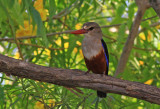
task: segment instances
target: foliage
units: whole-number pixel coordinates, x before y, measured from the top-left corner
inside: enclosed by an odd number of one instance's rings
[[[123,49],[123,46],[126,41],[128,34],[137,11],[137,7],[134,1],[116,0],[43,0],[0,0],[0,11],[1,15],[0,20],[0,53],[17,59],[24,59],[25,61],[45,66],[69,69],[80,69],[85,71],[87,70],[84,62],[81,47],[83,36],[78,36],[67,34],[60,34],[49,36],[49,33],[59,32],[69,30],[80,29],[83,23],[91,21],[97,22],[101,25],[123,24],[119,26],[113,26],[109,28],[102,28],[102,30],[105,35],[104,39],[108,46],[110,57],[110,66],[109,75],[114,75],[115,70],[120,56]],[[137,109],[150,108],[159,109],[160,106],[138,99],[116,94],[108,94],[107,99],[100,99],[99,103],[95,91],[88,89],[80,89],[85,93],[78,96],[76,95],[64,87],[46,83],[15,77],[9,77],[2,73],[1,72],[0,83],[0,105],[1,109],[6,108],[16,109],[31,108],[40,109],[57,107],[55,108],[63,108],[68,109],[73,108],[94,108],[98,107],[100,109],[114,109],[121,108],[132,109],[139,108]],[[158,22],[158,17],[156,17],[149,19],[148,18],[156,15],[153,9],[149,8],[145,13],[142,19],[147,19],[141,23],[140,30],[144,29],[137,37],[125,70],[120,76],[122,79],[139,82],[160,87],[160,43],[158,43],[160,39],[160,32],[159,30],[160,26],[150,27],[151,24]],[[37,38],[32,38],[20,40],[16,39],[20,37],[24,38],[27,36],[34,36],[37,35]],[[3,41],[4,38],[14,38],[11,40]]]

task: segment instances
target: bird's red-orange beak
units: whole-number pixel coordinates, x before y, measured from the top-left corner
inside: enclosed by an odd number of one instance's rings
[[[88,32],[88,31],[84,29],[79,29],[81,30],[77,30],[70,33],[72,34],[83,34]]]

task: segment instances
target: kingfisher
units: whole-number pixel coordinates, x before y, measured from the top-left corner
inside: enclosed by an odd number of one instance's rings
[[[83,23],[82,29],[71,32],[71,34],[84,34],[85,37],[84,38],[82,42],[82,50],[86,66],[87,66],[88,70],[86,73],[89,73],[90,71],[97,74],[108,75],[109,65],[109,57],[108,50],[107,46],[105,42],[102,38],[103,34],[102,35],[102,31],[100,27],[97,23],[93,22],[88,22],[84,24]],[[105,98],[106,97],[106,93],[101,91],[98,91],[97,89],[97,96],[101,98]]]

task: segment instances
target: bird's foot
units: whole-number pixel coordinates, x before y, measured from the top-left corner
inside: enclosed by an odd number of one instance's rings
[[[102,74],[102,77],[106,77],[107,76],[105,72]]]
[[[102,77],[106,77],[106,75],[104,74],[102,74]]]

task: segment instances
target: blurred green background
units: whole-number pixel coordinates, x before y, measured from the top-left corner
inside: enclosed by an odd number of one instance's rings
[[[104,39],[108,47],[110,58],[110,66],[109,75],[113,76],[115,71],[122,51],[134,19],[138,9],[137,6],[133,0],[0,0],[0,53],[7,56],[44,66],[68,69],[79,69],[85,71],[87,71],[84,61],[81,48],[81,43],[83,39],[83,35],[57,34],[52,35],[52,33],[71,30],[80,29],[85,22],[96,22],[100,25],[106,27],[102,29],[104,35],[103,39]],[[90,109],[94,108],[103,109],[159,109],[160,106],[138,99],[116,94],[108,94],[108,97],[97,102],[96,91],[93,90],[80,88],[84,94],[81,94],[77,92],[73,93],[64,87],[46,83],[10,76],[6,76],[2,71],[0,74],[0,109],[46,109],[50,108],[71,109]],[[146,11],[140,26],[138,35],[136,39],[125,70],[119,77],[124,80],[135,81],[158,87],[160,87],[160,31],[159,19],[154,10],[151,8]],[[26,38],[24,39],[18,40],[17,38]],[[34,36],[31,38],[27,38],[26,37]]]

